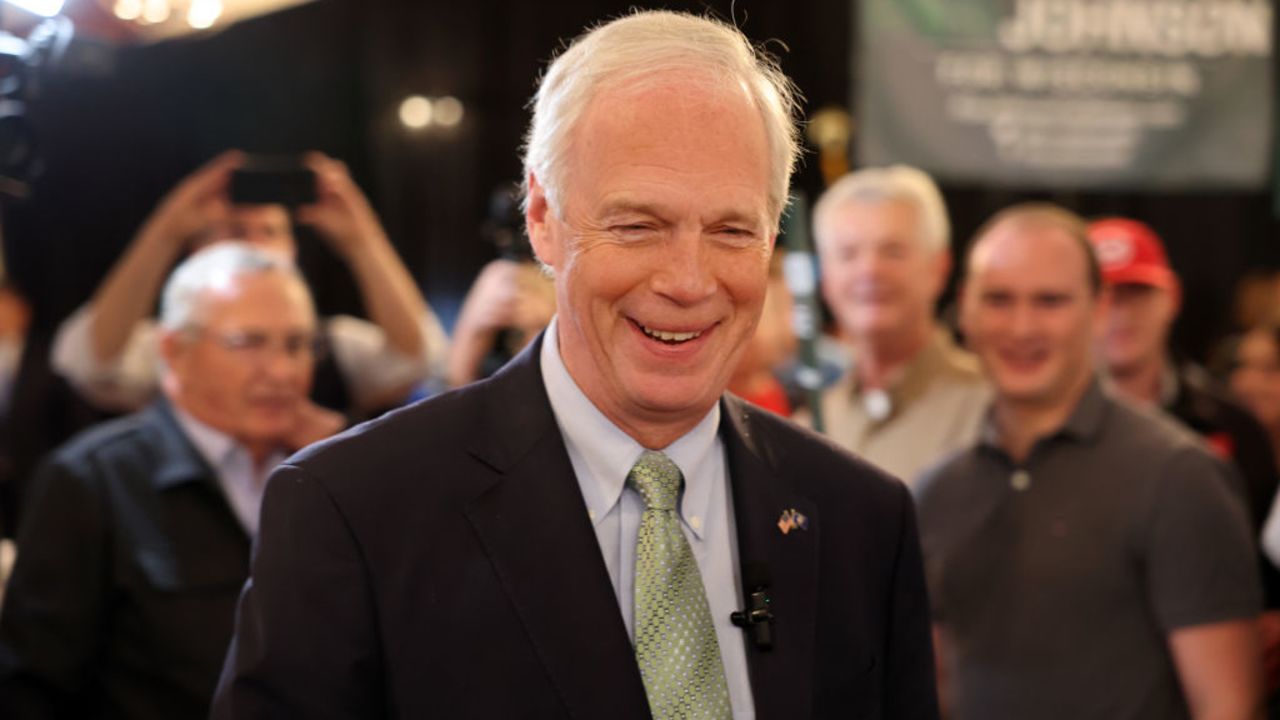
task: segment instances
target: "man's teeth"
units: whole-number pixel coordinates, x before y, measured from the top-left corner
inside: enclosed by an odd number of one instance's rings
[[[649,336],[667,342],[683,342],[699,337],[702,331],[688,332],[669,332],[653,329],[640,325],[643,332]]]

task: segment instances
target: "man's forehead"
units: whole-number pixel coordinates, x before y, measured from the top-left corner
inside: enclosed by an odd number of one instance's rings
[[[817,220],[816,229],[821,238],[828,238],[834,241],[867,241],[917,238],[922,230],[922,219],[914,204],[902,198],[867,198],[851,197],[827,210]]]
[[[701,174],[719,190],[704,212],[718,216],[755,216],[769,205],[770,156],[764,122],[743,90],[740,104],[726,99],[724,81],[708,89],[708,81],[678,75],[643,82],[637,87],[614,87],[600,92],[590,102],[580,120],[572,143],[568,146],[569,171],[561,202],[571,206],[571,196],[590,202],[592,211],[660,210],[674,205],[663,179],[680,182]]]
[[[289,213],[285,206],[278,204],[238,204],[233,207],[232,215],[235,222],[289,222]]]
[[[1064,229],[1052,225],[1011,223],[993,228],[977,240],[970,257],[968,272],[971,280],[1000,280],[1025,286],[1036,285],[1074,289],[1077,284],[1088,286],[1087,263],[1082,246]]]
[[[265,301],[280,300],[287,306],[291,306],[308,315],[312,313],[310,296],[304,282],[293,274],[275,270],[226,275],[214,279],[197,295],[197,306],[207,320],[215,318],[232,318],[251,314],[260,315],[277,314],[261,312]],[[279,303],[272,302],[273,310],[279,311]]]

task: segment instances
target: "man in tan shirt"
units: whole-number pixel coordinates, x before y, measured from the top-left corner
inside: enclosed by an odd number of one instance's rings
[[[954,344],[948,331],[934,321],[934,308],[952,266],[949,244],[950,227],[942,196],[933,181],[919,170],[904,165],[855,171],[836,182],[820,199],[814,209],[814,229],[820,262],[823,297],[833,312],[852,358],[851,368],[839,382],[824,392],[820,405],[826,433],[837,442],[910,483],[923,470],[946,455],[973,443],[991,395],[974,358]]]

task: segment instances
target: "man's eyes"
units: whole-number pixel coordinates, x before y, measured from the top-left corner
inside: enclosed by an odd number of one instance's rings
[[[661,232],[665,229],[655,224],[645,223],[627,223],[611,225],[608,230],[616,234],[626,235],[645,234]],[[709,234],[721,237],[744,239],[753,239],[758,235],[754,230],[747,228],[726,226],[710,230]]]
[[[1038,296],[1034,300],[1036,305],[1043,308],[1057,308],[1068,304],[1071,298],[1067,295],[1057,294],[1047,294]]]
[[[1053,309],[1065,306],[1071,302],[1071,296],[1063,294],[1045,294],[1033,296],[1029,301],[1033,306],[1044,309]],[[1010,307],[1015,301],[1013,294],[989,293],[982,296],[982,302],[986,305],[992,307]]]

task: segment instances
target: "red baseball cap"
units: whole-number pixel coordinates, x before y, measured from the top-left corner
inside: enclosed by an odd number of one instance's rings
[[[1138,221],[1126,218],[1112,217],[1090,223],[1087,232],[1100,266],[1104,283],[1109,285],[1126,284],[1137,284],[1175,290],[1178,285],[1177,278],[1170,266],[1161,240],[1151,228]]]

